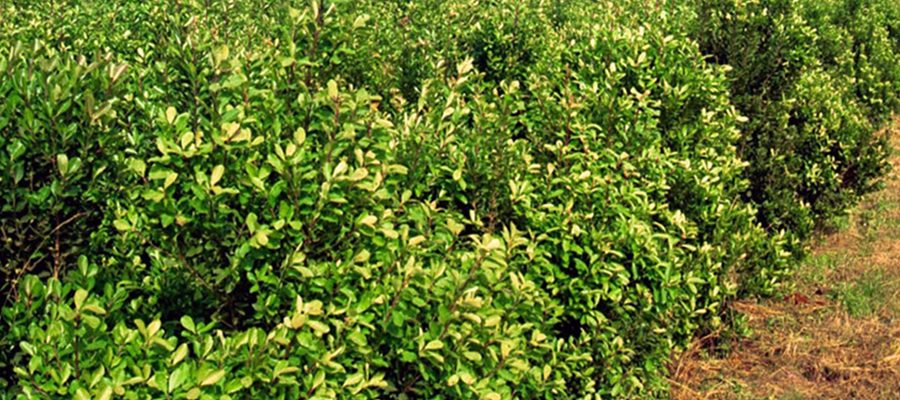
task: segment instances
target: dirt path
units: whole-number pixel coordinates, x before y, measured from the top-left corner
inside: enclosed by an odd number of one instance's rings
[[[815,246],[811,257],[797,272],[795,285],[787,296],[762,302],[739,302],[733,308],[746,315],[751,334],[743,339],[704,338],[677,360],[672,367],[672,399],[900,399],[900,179],[900,134],[894,134],[892,140],[895,152],[891,160],[894,167],[883,191],[868,196],[858,208],[835,226],[834,232],[821,239]],[[900,129],[899,119],[895,125],[895,133]]]

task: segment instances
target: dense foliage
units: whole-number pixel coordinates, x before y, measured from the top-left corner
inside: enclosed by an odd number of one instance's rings
[[[802,246],[819,224],[841,214],[863,195],[877,189],[877,178],[886,172],[886,137],[875,135],[876,129],[897,106],[900,72],[896,63],[900,40],[896,27],[899,7],[892,1],[843,0],[807,2],[791,0],[734,1],[730,0],[697,0],[696,34],[702,51],[714,62],[730,66],[732,102],[751,121],[743,129],[739,156],[750,163],[745,174],[751,184],[744,197],[760,209],[759,221],[769,229],[786,230],[793,240],[792,251],[800,257],[803,253]]]
[[[696,334],[720,326],[726,302],[736,295],[771,294],[797,261],[816,224],[846,211],[886,173],[885,138],[876,132],[900,104],[900,6],[888,0],[476,1],[284,1],[56,2],[20,0],[0,4],[0,289],[0,399],[343,398],[561,398],[665,396],[665,362]]]

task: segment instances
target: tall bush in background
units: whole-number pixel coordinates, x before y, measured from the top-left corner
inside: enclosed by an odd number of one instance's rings
[[[886,120],[896,93],[886,87],[894,84],[890,77],[896,67],[880,60],[893,57],[885,34],[889,27],[874,21],[887,21],[884,14],[846,14],[848,3],[784,0],[738,1],[724,0],[699,0],[694,2],[697,21],[693,35],[710,61],[730,67],[730,90],[734,104],[749,120],[742,133],[738,154],[750,164],[744,174],[751,184],[743,197],[759,209],[758,220],[773,234],[786,233],[793,243],[792,251],[798,259],[803,256],[803,248],[819,224],[845,212],[865,194],[878,188],[877,180],[888,168],[884,137],[875,135],[877,125]],[[843,18],[853,19],[834,27],[831,22]],[[823,40],[818,31],[827,32]],[[812,22],[806,16],[816,16]],[[852,37],[860,33],[859,41]]]

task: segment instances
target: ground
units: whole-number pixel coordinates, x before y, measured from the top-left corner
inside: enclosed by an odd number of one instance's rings
[[[854,210],[814,244],[811,258],[799,268],[792,286],[783,295],[768,300],[735,302],[732,309],[746,316],[749,333],[739,334],[720,332],[697,340],[694,346],[676,357],[671,366],[672,399],[900,399],[900,177],[900,120],[896,121],[891,141],[895,150],[891,159],[894,169],[885,180],[885,189],[869,196]]]

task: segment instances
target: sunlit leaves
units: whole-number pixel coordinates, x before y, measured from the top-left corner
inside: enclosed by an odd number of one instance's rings
[[[0,257],[12,305],[2,318],[13,325],[0,341],[22,364],[14,366],[22,396],[37,396],[38,390],[81,398],[380,398],[393,395],[422,398],[567,398],[590,394],[614,398],[665,393],[662,371],[673,347],[684,344],[698,328],[715,328],[726,301],[750,283],[731,280],[745,275],[771,286],[788,260],[785,235],[768,235],[754,218],[767,210],[749,206],[744,172],[762,164],[738,140],[759,118],[735,111],[728,89],[756,88],[733,79],[749,69],[710,67],[694,39],[747,39],[740,35],[686,36],[691,27],[702,27],[688,10],[651,11],[644,2],[491,2],[475,8],[463,0],[405,5],[364,0],[351,9],[338,2],[302,1],[289,6],[214,0],[202,10],[190,2],[166,6],[134,1],[51,7],[57,15],[32,23],[46,8],[6,8],[1,25],[23,39],[19,46],[0,33],[0,109],[0,212],[10,224],[0,224]],[[774,163],[812,159],[786,178],[829,193],[863,173],[862,185],[878,172],[877,154],[856,151],[872,129],[841,93],[851,86],[866,95],[859,102],[875,108],[890,79],[860,74],[855,84],[818,65],[803,63],[802,83],[771,81],[769,89],[791,88],[790,114],[768,126],[815,120],[794,132],[804,145],[764,153]],[[785,215],[804,221],[823,211],[812,202]],[[882,66],[893,60],[882,45],[868,53]],[[844,49],[839,42],[795,41],[803,46]],[[809,157],[792,159],[798,148],[815,150]],[[852,37],[831,26],[821,35]],[[864,169],[841,173],[855,159]]]

